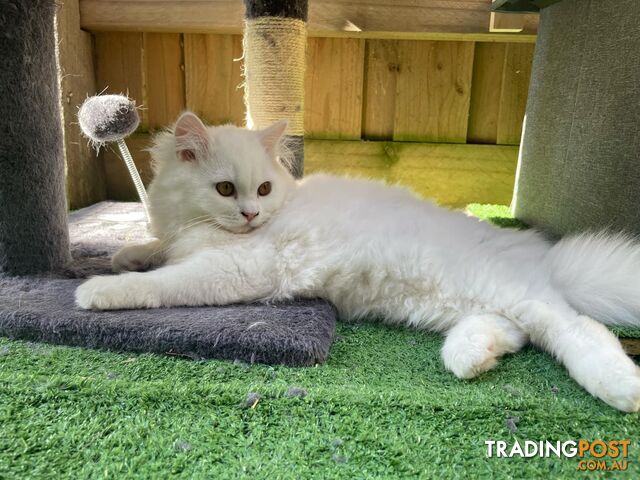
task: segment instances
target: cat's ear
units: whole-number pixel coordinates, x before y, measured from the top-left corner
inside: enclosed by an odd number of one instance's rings
[[[261,143],[267,152],[271,155],[275,154],[278,145],[288,126],[288,120],[284,119],[277,122],[263,130],[258,131],[259,138]]]
[[[200,119],[193,112],[185,112],[180,116],[175,125],[174,129],[174,133],[176,140],[176,154],[178,158],[184,161],[195,161],[198,155],[206,151],[208,147],[208,136],[206,127]]]

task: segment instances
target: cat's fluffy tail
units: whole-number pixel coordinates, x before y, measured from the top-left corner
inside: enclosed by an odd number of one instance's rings
[[[640,243],[623,234],[613,235],[605,233],[595,234],[584,234],[565,238],[552,247],[545,259],[551,272],[551,283],[563,293],[567,302],[578,311],[607,324],[640,326]]]

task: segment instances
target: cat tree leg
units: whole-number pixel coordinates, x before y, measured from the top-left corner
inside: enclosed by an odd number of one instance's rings
[[[56,60],[56,42],[54,32],[54,20],[57,4],[56,0],[11,0],[2,7],[3,29],[0,39],[0,103],[0,273],[21,274],[51,271],[60,268],[70,259],[64,175],[64,162]]]
[[[624,230],[635,235],[640,234],[640,169],[638,163],[640,156],[640,33],[640,2],[636,0],[617,0],[606,2],[598,0],[563,0],[542,10],[535,52],[523,133],[514,202],[514,214],[527,223],[558,235],[579,231]]]
[[[308,7],[307,0],[245,0],[246,12],[245,16],[244,45],[245,102],[247,113],[247,124],[249,128],[262,129],[284,118],[289,120],[287,132],[287,144],[294,156],[294,161],[291,166],[292,172],[298,179],[303,173],[304,141],[304,92],[306,25]]]

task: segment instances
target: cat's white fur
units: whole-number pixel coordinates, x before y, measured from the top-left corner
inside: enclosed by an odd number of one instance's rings
[[[334,303],[342,320],[376,319],[446,334],[442,355],[446,367],[460,378],[471,378],[493,367],[501,355],[518,350],[529,341],[553,354],[586,390],[622,411],[637,411],[640,407],[640,370],[624,352],[618,340],[600,323],[640,325],[640,245],[620,235],[573,236],[554,245],[536,232],[499,229],[459,212],[445,210],[419,198],[405,188],[359,179],[314,174],[297,183],[279,161],[277,145],[287,124],[280,123],[262,131],[250,131],[230,126],[206,128],[195,115],[186,112],[171,131],[159,135],[152,150],[157,172],[149,191],[153,230],[158,239],[146,245],[125,247],[114,258],[114,270],[158,269],[91,278],[76,290],[78,306],[89,309],[155,308],[165,306],[218,305],[259,300],[281,300],[296,297],[323,297]],[[238,190],[236,197],[224,197],[215,190],[216,182],[232,181]],[[272,193],[259,197],[258,186],[267,180],[272,183]],[[260,212],[250,223],[241,212]]]

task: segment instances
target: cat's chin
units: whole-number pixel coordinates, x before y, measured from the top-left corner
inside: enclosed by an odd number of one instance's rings
[[[260,227],[262,225],[259,225],[255,226],[246,224],[244,225],[229,227],[223,227],[229,232],[235,234],[248,234],[254,231]]]

